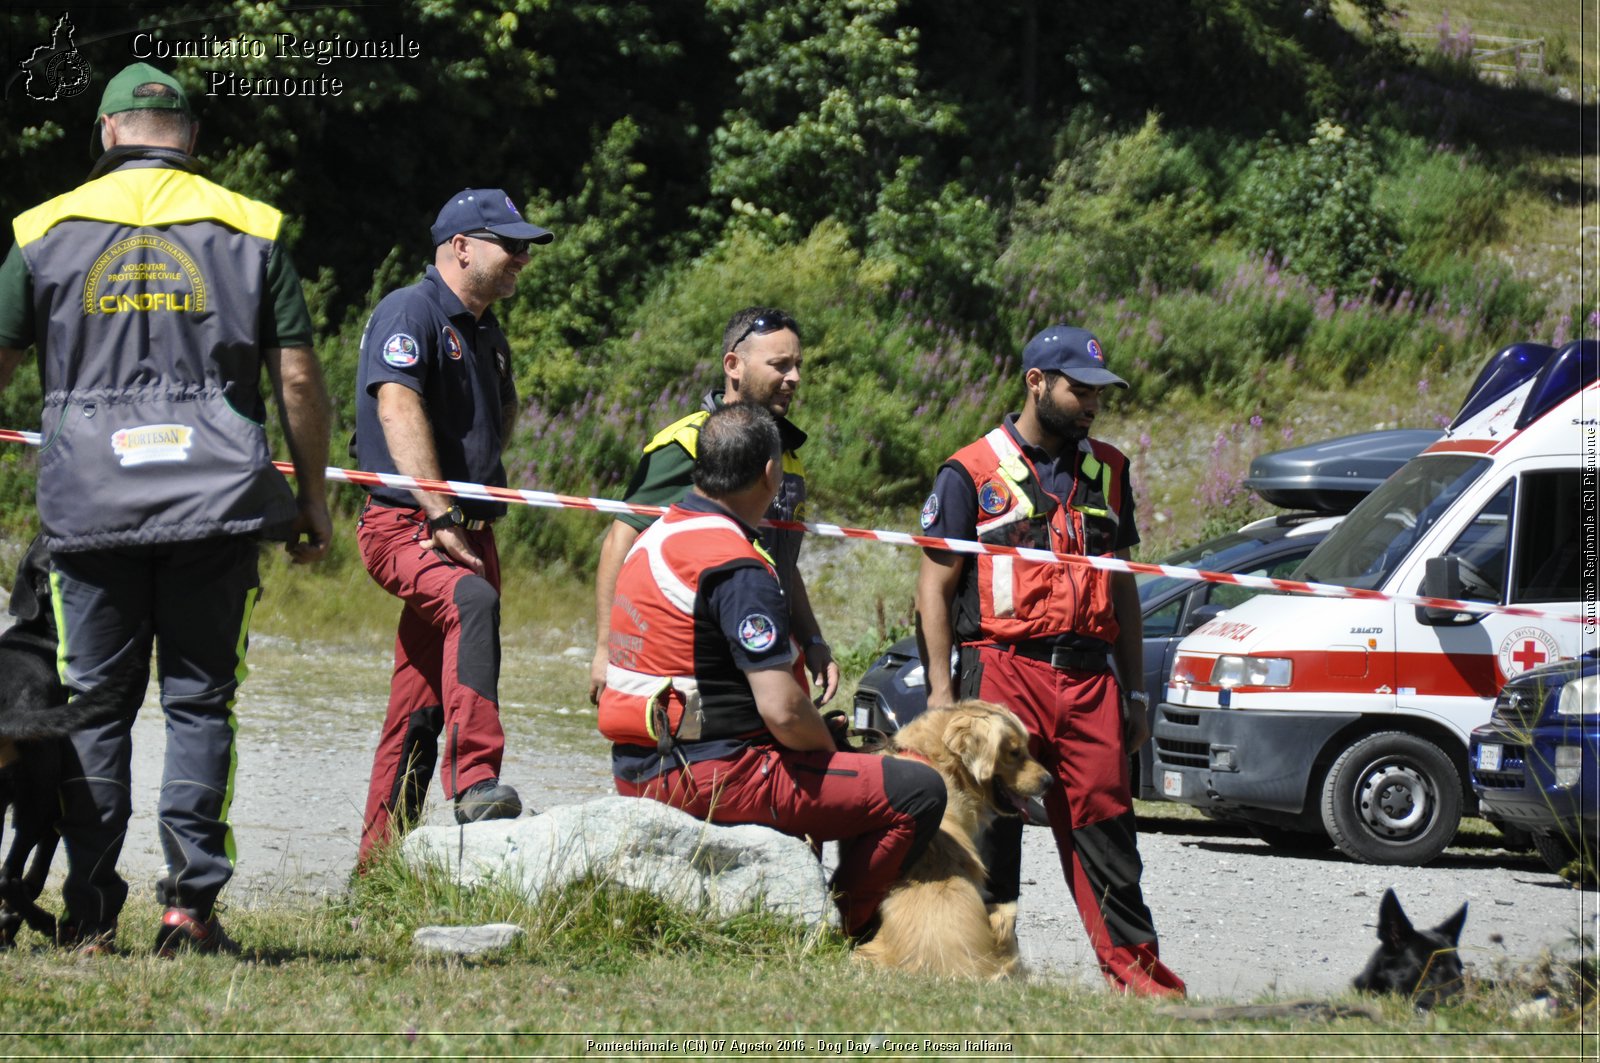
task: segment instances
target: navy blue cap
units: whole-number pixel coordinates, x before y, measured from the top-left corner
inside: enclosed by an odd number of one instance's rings
[[[1062,373],[1075,382],[1091,386],[1113,385],[1127,388],[1129,384],[1106,368],[1103,350],[1097,338],[1085,329],[1058,324],[1047,327],[1032,338],[1023,350],[1023,370],[1037,369]]]
[[[503,189],[464,189],[449,200],[440,211],[430,231],[435,246],[463,233],[486,231],[512,239],[526,239],[536,244],[547,244],[554,238],[552,232],[525,221],[513,201]]]

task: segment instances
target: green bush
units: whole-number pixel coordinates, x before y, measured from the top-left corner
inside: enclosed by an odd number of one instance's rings
[[[1194,156],[1162,132],[1158,116],[1150,114],[1139,129],[1126,135],[1095,134],[1069,149],[1045,187],[1043,201],[1019,203],[1013,215],[1014,236],[1001,263],[1017,285],[1024,274],[1063,290],[1081,289],[1094,294],[1122,293],[1145,285],[1163,287],[1194,282],[1194,270],[1203,258],[1204,240],[1214,224],[1212,204]]]
[[[1276,256],[1319,288],[1330,288],[1347,297],[1391,285],[1394,259],[1403,248],[1391,217],[1381,208],[1375,197],[1379,173],[1374,151],[1366,138],[1329,119],[1322,119],[1307,144],[1290,147],[1269,136],[1244,179],[1235,210],[1243,234],[1253,248]]]

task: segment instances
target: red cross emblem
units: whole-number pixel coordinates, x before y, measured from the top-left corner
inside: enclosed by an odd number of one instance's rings
[[[1511,658],[1523,670],[1527,670],[1547,660],[1547,656],[1533,639],[1528,639],[1523,641],[1520,648],[1511,654]]]

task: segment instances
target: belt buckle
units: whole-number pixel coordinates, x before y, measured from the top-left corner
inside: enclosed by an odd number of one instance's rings
[[[1065,660],[1071,652],[1065,647],[1055,644],[1051,649],[1048,662],[1053,669],[1066,671],[1071,665]]]

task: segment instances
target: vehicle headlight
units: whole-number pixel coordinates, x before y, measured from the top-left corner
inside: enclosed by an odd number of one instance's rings
[[[1563,685],[1559,697],[1556,715],[1571,717],[1595,715],[1600,712],[1600,673],[1580,677]]]
[[[1290,687],[1292,678],[1292,661],[1285,658],[1276,658],[1230,655],[1224,655],[1216,660],[1211,676],[1211,683],[1225,689],[1244,687]]]
[[[904,677],[904,681],[907,687],[921,687],[925,686],[925,666],[919,663],[907,671]]]

